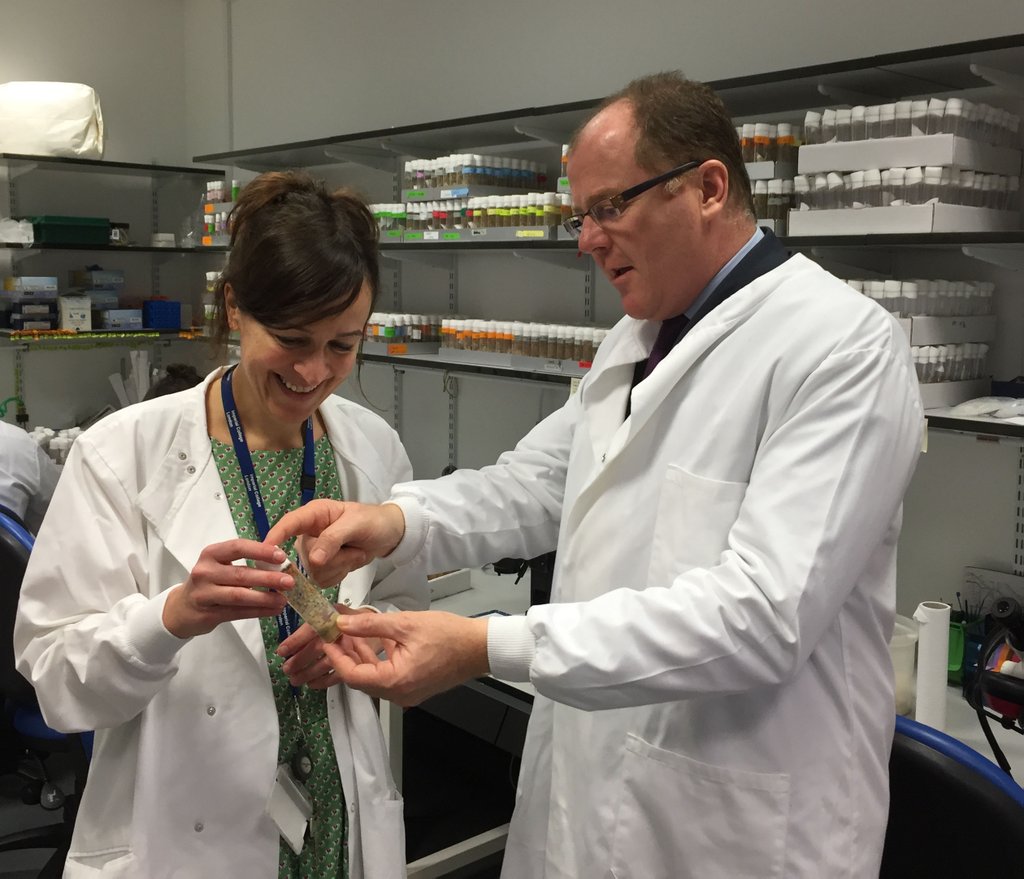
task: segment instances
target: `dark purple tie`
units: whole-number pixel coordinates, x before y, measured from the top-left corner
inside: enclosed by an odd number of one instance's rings
[[[661,360],[670,352],[684,332],[689,322],[688,318],[685,313],[663,321],[651,351],[642,378],[648,377]]]

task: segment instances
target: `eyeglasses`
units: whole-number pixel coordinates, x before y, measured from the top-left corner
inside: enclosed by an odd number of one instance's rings
[[[563,226],[572,237],[578,239],[581,235],[585,219],[589,215],[598,226],[603,227],[606,222],[614,221],[620,217],[626,204],[648,190],[679,175],[702,165],[702,161],[690,161],[627,189],[616,195],[598,201],[586,211],[571,216],[563,221]]]

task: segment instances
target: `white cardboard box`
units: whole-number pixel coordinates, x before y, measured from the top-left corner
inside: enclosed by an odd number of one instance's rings
[[[428,581],[431,601],[466,591],[471,588],[471,573],[469,569],[460,569],[432,577]]]
[[[771,161],[745,162],[748,178],[752,181],[794,177],[796,170],[791,163]]]
[[[821,210],[790,210],[788,224],[788,236],[900,234],[906,233],[1011,231],[1019,227],[1022,218],[1018,212],[1000,211],[980,207],[940,204],[915,205]]]
[[[92,310],[92,301],[88,295],[63,295],[58,298],[59,308],[59,328],[65,330],[73,330],[83,332],[88,332],[92,330],[91,314]]]
[[[950,166],[988,173],[1007,175],[1019,175],[1021,170],[1021,150],[990,145],[949,134],[930,135],[805,145],[798,149],[798,172],[802,174],[835,171],[845,171],[920,166]]]

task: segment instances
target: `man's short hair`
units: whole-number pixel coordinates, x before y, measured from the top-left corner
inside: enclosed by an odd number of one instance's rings
[[[623,100],[631,104],[638,132],[634,161],[641,167],[653,173],[661,172],[690,161],[720,160],[726,167],[729,177],[729,201],[735,208],[754,216],[751,187],[734,125],[721,97],[705,84],[687,79],[678,71],[666,71],[638,78],[604,100],[595,113]]]

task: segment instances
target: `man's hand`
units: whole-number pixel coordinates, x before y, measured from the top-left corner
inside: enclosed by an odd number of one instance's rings
[[[386,653],[386,659],[370,658],[364,652],[357,658],[340,644],[323,644],[323,650],[339,678],[349,686],[406,707],[418,704],[431,696],[489,672],[487,653],[487,621],[435,611],[342,616],[337,622],[341,631],[352,638],[382,638]]]
[[[291,685],[297,687],[305,685],[313,689],[326,689],[341,682],[324,651],[324,643],[315,630],[309,624],[305,624],[280,643],[276,653],[284,659],[282,670],[288,677]],[[377,653],[384,649],[384,645],[377,639],[352,638],[343,634],[337,640],[338,646],[356,662],[372,662],[377,660]],[[376,613],[371,607],[350,608],[342,604],[335,607],[342,614]]]
[[[282,517],[271,529],[266,538],[266,543],[279,544],[294,536],[299,536],[298,547],[309,575],[318,583],[329,584],[340,582],[348,573],[365,565],[376,558],[388,555],[400,542],[405,531],[404,515],[399,507],[393,504],[370,505],[321,499],[306,504]]]

